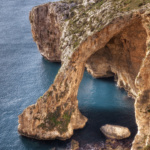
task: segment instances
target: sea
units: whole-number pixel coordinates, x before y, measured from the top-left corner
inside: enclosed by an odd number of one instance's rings
[[[135,120],[134,107],[134,100],[128,97],[126,91],[117,87],[113,78],[101,79],[95,79],[85,70],[83,78],[81,82],[78,94],[79,108],[83,115],[89,118],[85,127],[79,130],[75,130],[71,139],[64,141],[57,140],[47,141],[41,141],[21,136],[17,131],[18,121],[18,115],[28,106],[35,103],[38,98],[44,94],[44,93],[53,82],[56,75],[62,64],[49,62],[42,57],[39,52],[35,43],[32,38],[30,22],[29,21],[29,11],[35,6],[45,3],[50,2],[50,0],[1,0],[0,3],[0,150],[62,150],[69,149],[71,141],[73,139],[79,142],[80,149],[90,150],[94,149],[94,145],[103,145],[106,139],[100,130],[101,125],[112,124],[125,126],[129,128],[132,134],[128,139],[132,141],[137,131],[137,128]]]

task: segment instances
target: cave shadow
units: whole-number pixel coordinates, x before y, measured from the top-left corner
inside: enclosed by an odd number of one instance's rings
[[[115,84],[116,82],[115,81],[115,77],[113,76],[111,77],[109,77],[105,78],[107,77],[101,78],[95,78],[95,80],[100,80],[106,82],[110,82]]]
[[[110,77],[106,77],[98,78],[93,78],[98,81],[99,80],[100,81],[104,81],[102,82],[114,84],[117,86],[116,84],[116,80],[114,76]],[[118,87],[119,89],[122,93],[126,93],[127,95],[127,93],[123,87]],[[131,99],[132,99],[132,98],[131,97]]]

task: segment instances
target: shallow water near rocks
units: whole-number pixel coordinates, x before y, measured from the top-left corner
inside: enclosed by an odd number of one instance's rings
[[[60,63],[51,63],[43,59],[37,49],[36,45],[33,41],[28,17],[29,13],[33,6],[48,2],[48,0],[31,0],[27,1],[21,0],[1,0],[0,7],[1,5],[0,14],[0,150],[48,150],[55,148],[58,150],[62,150],[70,147],[70,143],[71,139],[79,141],[81,149],[93,149],[94,145],[103,146],[106,139],[99,129],[103,125],[107,123],[112,124],[122,125],[127,127],[131,130],[132,134],[128,141],[132,141],[135,135],[137,130],[134,113],[134,99],[128,98],[125,91],[117,87],[113,79],[114,78],[104,79],[95,79],[85,71],[84,76],[79,89],[78,98],[80,111],[89,119],[87,125],[83,129],[75,131],[73,137],[66,141],[61,141],[57,140],[51,141],[40,141],[20,136],[17,131],[18,121],[18,115],[28,106],[35,103],[38,98],[46,91],[53,82],[58,70],[60,67]]]

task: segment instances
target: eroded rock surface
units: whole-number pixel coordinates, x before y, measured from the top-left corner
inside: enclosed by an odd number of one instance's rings
[[[95,77],[106,77],[115,75],[118,86],[125,88],[135,99],[135,108],[136,120],[138,127],[138,132],[133,143],[132,148],[133,150],[140,149],[150,144],[150,89],[150,38],[150,7],[149,0],[130,1],[126,0],[94,0],[90,1],[84,0],[76,1],[65,0],[65,1],[44,4],[33,8],[30,14],[30,20],[32,28],[32,35],[42,55],[49,60],[54,61],[60,61],[60,55],[61,57],[62,65],[53,83],[48,90],[42,97],[38,99],[36,104],[32,105],[25,109],[21,115],[19,115],[19,123],[18,130],[20,134],[30,137],[43,140],[56,139],[64,140],[70,138],[73,134],[74,129],[83,128],[87,122],[87,118],[81,114],[78,108],[78,103],[77,96],[78,90],[83,74],[86,65],[88,71]]]
[[[33,38],[36,43],[39,50],[42,56],[46,58],[47,60],[55,62],[60,62],[61,60],[61,52],[59,47],[61,34],[62,34],[61,29],[62,23],[63,25],[64,20],[71,16],[70,12],[71,8],[75,6],[77,4],[73,3],[47,3],[49,4],[44,4],[37,7],[34,7],[30,13],[29,20],[30,18],[30,22],[32,25],[32,32]]]
[[[95,53],[87,60],[86,66],[89,73],[93,76],[97,78],[102,77],[107,77],[114,76],[114,74],[116,79],[118,87],[122,87],[127,90],[129,95],[135,98],[137,96],[138,90],[135,85],[135,79],[138,73],[143,59],[144,59],[146,51],[146,43],[145,43],[147,36],[146,37],[146,32],[143,26],[142,25],[141,21],[137,20],[132,24],[131,25],[126,27],[117,35],[112,38],[106,45],[106,46]]]

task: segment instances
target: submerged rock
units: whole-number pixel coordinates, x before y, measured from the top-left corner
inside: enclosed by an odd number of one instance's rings
[[[111,139],[107,139],[105,142],[105,149],[103,150],[111,150],[109,149],[114,150],[131,150],[132,142],[131,138],[129,141],[129,139],[117,140]]]
[[[75,140],[72,140],[71,143],[71,150],[79,150],[79,142]]]
[[[128,138],[131,134],[128,128],[126,127],[115,125],[111,125],[107,124],[105,125],[100,128],[100,129],[105,136],[109,138],[114,139],[120,140],[121,139]]]
[[[131,148],[131,144],[129,144],[130,142],[125,143],[127,144],[123,143],[124,142],[120,140],[108,139],[107,139],[105,143],[105,149],[102,150],[130,150]]]

